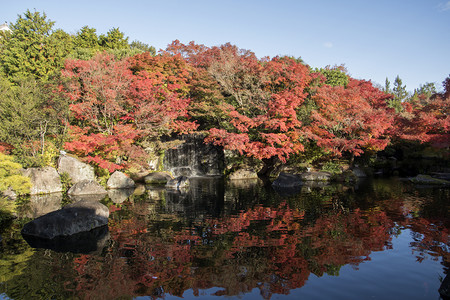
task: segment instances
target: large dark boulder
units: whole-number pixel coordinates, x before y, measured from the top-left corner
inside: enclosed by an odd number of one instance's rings
[[[80,201],[68,205],[61,209],[42,216],[26,224],[25,225],[22,230],[22,234],[47,239],[52,239],[58,236],[69,236],[77,233],[89,231],[95,228],[104,226],[108,224],[109,211],[107,207],[99,202],[87,201]]]
[[[26,169],[22,171],[22,175],[30,178],[31,184],[32,186],[30,192],[31,195],[53,193],[62,191],[62,186],[59,174],[58,173],[55,168],[49,167],[44,167],[42,168],[32,168]]]
[[[278,177],[272,184],[274,187],[283,188],[291,188],[298,187],[302,185],[302,181],[300,177],[298,175],[294,174],[284,173],[280,173]]]

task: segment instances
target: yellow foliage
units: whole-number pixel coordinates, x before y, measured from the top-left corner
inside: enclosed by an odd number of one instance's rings
[[[21,165],[13,161],[13,157],[0,153],[0,193],[10,188],[14,190],[18,194],[26,194],[30,192],[31,187],[31,183],[29,178],[21,175],[20,173]]]

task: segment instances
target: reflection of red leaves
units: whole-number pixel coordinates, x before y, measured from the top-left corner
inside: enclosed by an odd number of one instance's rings
[[[115,212],[118,211],[122,210],[122,208],[120,207],[115,206],[117,205],[111,205],[110,207],[109,205],[109,210],[110,214]]]
[[[187,289],[197,290],[215,287],[224,287],[217,293],[232,296],[247,292],[255,288],[260,288],[262,294],[269,296],[275,293],[288,294],[291,289],[302,287],[311,275],[336,274],[341,266],[349,264],[356,268],[362,262],[370,260],[372,251],[380,251],[389,247],[392,231],[396,226],[407,227],[418,233],[414,246],[419,262],[428,256],[450,259],[445,246],[449,243],[447,230],[424,218],[408,219],[397,201],[387,201],[379,204],[382,209],[367,211],[356,209],[349,212],[331,210],[324,212],[310,224],[304,220],[305,212],[292,208],[285,202],[275,207],[266,207],[259,205],[231,216],[211,218],[195,223],[190,227],[178,228],[177,222],[162,222],[165,226],[153,228],[137,203],[123,206],[124,216],[130,208],[136,211],[131,217],[122,219],[113,215],[109,223],[110,232],[114,246],[109,251],[103,264],[89,256],[80,257],[76,270],[81,275],[77,278],[79,290],[91,295],[100,292],[99,283],[115,282],[111,289],[116,295],[123,293],[135,296],[153,293],[157,291],[181,297]],[[96,283],[87,279],[98,278]]]

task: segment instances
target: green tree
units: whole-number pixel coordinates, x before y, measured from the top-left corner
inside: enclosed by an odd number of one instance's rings
[[[96,33],[96,29],[95,28],[91,28],[87,26],[84,26],[77,34],[74,39],[74,46],[78,48],[80,48],[99,49],[99,39]]]
[[[417,101],[424,105],[425,104],[429,102],[433,96],[437,94],[437,92],[435,84],[427,82],[428,83],[422,84],[418,87],[420,88],[415,89],[413,94],[410,100],[408,101],[413,102],[417,102]]]
[[[74,48],[74,43],[73,38],[71,35],[60,29],[55,30],[51,33],[50,38],[52,44],[55,45],[55,55],[63,59],[59,60],[58,59],[57,69],[59,70],[63,68],[65,59],[68,55],[68,54],[72,52]]]
[[[124,33],[119,30],[119,28],[113,28],[105,35],[100,35],[99,39],[99,43],[103,48],[108,49],[121,49],[128,48],[130,47],[128,43],[128,37],[125,37]]]
[[[399,76],[400,75],[397,75],[394,81],[393,88],[390,92],[394,97],[393,98],[388,100],[388,107],[393,108],[394,108],[396,112],[401,112],[403,109],[402,102],[406,101],[409,95],[406,89],[406,85],[403,85],[402,81]]]
[[[347,71],[344,65],[339,65],[341,66],[332,66],[334,67],[327,66],[324,68],[316,69],[315,72],[318,72],[325,76],[326,79],[324,83],[333,86],[342,86],[346,87],[348,85],[349,79],[348,74],[347,76]]]
[[[36,79],[46,80],[62,66],[64,60],[68,53],[66,46],[63,47],[61,41],[57,38],[62,36],[62,31],[53,32],[54,21],[48,20],[45,13],[33,12],[27,10],[23,16],[19,16],[15,24],[11,26],[12,33],[4,36],[3,46],[0,53],[0,62],[2,70],[8,77],[11,81],[15,81],[19,78],[27,77],[31,75]]]
[[[408,95],[408,93],[406,89],[406,85],[403,85],[402,81],[399,76],[400,75],[397,75],[394,81],[394,85],[393,90],[394,98],[401,102],[405,101]]]
[[[135,40],[130,45],[131,49],[136,49],[140,50],[144,52],[148,52],[153,56],[157,55],[156,54],[156,50],[153,46],[149,46],[149,45],[139,41]]]
[[[83,26],[77,33],[73,38],[73,43],[74,47],[72,51],[69,56],[70,58],[75,59],[88,60],[95,56],[101,49],[100,44],[99,38],[96,32],[96,28],[91,28],[87,26]]]
[[[386,77],[385,83],[384,92],[389,94],[392,93],[391,86],[390,86],[391,84],[388,78]]]
[[[53,152],[57,151],[49,140],[51,136],[61,137],[63,130],[60,122],[68,110],[68,104],[61,101],[55,93],[50,92],[47,88],[33,78],[21,79],[14,85],[9,82],[4,78],[0,78],[0,140],[13,146],[12,153],[18,157],[20,162],[26,166],[38,166],[44,164],[43,159],[51,146]]]

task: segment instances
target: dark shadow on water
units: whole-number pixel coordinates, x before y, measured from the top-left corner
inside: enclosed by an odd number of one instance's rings
[[[26,242],[33,248],[38,248],[49,249],[58,252],[66,252],[86,254],[101,252],[106,245],[110,237],[108,226],[106,225],[87,232],[83,232],[67,236],[59,236],[52,239],[46,239],[24,234],[22,235]]]

